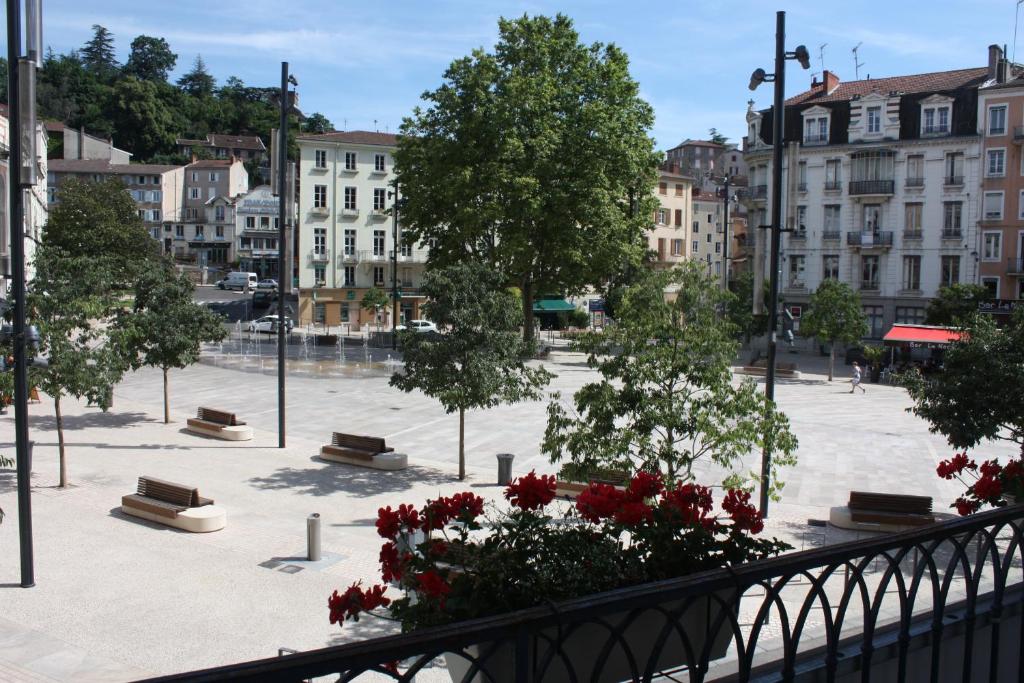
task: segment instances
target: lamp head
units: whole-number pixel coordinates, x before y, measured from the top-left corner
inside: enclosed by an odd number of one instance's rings
[[[752,91],[756,90],[758,86],[766,80],[766,71],[762,68],[757,68],[752,73],[750,78],[749,89]]]
[[[810,55],[805,45],[798,45],[794,52],[795,59],[798,61],[802,68],[806,70],[810,68]]]
[[[289,74],[288,78],[288,82],[297,87],[299,85],[297,80],[294,75],[290,74]]]

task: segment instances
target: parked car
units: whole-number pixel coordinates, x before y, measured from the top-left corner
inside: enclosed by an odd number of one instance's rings
[[[216,283],[217,289],[236,289],[243,292],[247,289],[253,289],[257,287],[257,274],[249,272],[231,272],[224,278]]]
[[[280,318],[276,315],[268,315],[252,321],[248,324],[248,331],[251,333],[277,332]],[[293,328],[293,321],[288,317],[284,318],[286,332],[290,332]]]
[[[264,289],[255,291],[252,298],[253,308],[261,309],[269,307],[276,299],[276,293],[273,291]]]
[[[400,331],[410,330],[418,332],[438,332],[436,325],[430,321],[426,320],[412,320],[406,325],[398,325],[396,329]]]
[[[278,285],[277,281],[273,279],[263,279],[258,282],[256,286],[257,289],[277,289]]]

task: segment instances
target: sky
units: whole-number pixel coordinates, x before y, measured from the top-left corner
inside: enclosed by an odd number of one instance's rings
[[[114,34],[118,59],[126,60],[132,38],[141,34],[164,37],[178,57],[173,80],[189,69],[199,53],[220,84],[233,75],[254,86],[279,86],[281,61],[287,61],[299,82],[300,109],[325,114],[337,129],[394,131],[418,103],[423,92],[440,86],[447,65],[477,48],[494,46],[499,17],[563,13],[572,18],[583,42],[615,43],[630,56],[632,76],[639,82],[641,95],[654,107],[656,122],[652,132],[659,149],[668,149],[688,138],[706,138],[712,126],[736,143],[744,136],[747,101],[753,97],[756,108],[770,107],[773,87],[766,83],[753,94],[747,88],[753,68],[773,69],[776,10],[786,10],[786,49],[805,44],[812,56],[810,71],[803,71],[796,62],[787,62],[786,96],[808,89],[812,74],[827,68],[845,81],[855,79],[853,47],[858,46],[861,79],[985,66],[988,44],[1007,44],[1013,54],[1017,0],[887,0],[790,2],[746,0],[578,0],[518,2],[491,0],[190,0],[143,2],[132,0],[44,0],[44,42],[58,54],[79,48],[92,36],[91,25],[102,24]]]

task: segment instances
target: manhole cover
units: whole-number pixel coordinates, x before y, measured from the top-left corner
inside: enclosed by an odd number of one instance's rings
[[[295,574],[303,570],[303,567],[292,565],[287,565],[280,568],[279,571],[290,574]]]
[[[281,565],[282,563],[276,560],[270,560],[263,562],[259,563],[258,566],[266,568],[273,569]]]

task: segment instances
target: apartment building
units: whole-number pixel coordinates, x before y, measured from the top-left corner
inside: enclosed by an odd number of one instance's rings
[[[988,288],[992,299],[1005,301],[1024,299],[1024,155],[1021,150],[1024,142],[1024,78],[1012,73],[998,46],[990,46],[990,62],[997,64],[996,78],[979,90],[978,117],[982,146],[981,157],[982,175],[980,196],[982,205],[979,221],[977,252],[980,256],[980,283]]]
[[[268,185],[261,185],[236,198],[234,204],[236,245],[235,250],[239,264],[238,269],[244,272],[256,272],[261,279],[268,278],[278,279],[279,233],[279,198],[273,195],[272,188]]]
[[[48,161],[46,157],[46,131],[44,125],[40,124],[36,128],[37,170],[38,183],[25,194],[24,209],[24,242],[26,277],[29,281],[34,273],[32,264],[35,248],[48,215]],[[10,159],[9,153],[10,131],[7,104],[0,104],[0,299],[6,299],[10,288],[11,262],[10,248],[11,248],[9,187]]]
[[[923,320],[927,303],[942,285],[977,281],[976,231],[981,167],[978,128],[978,88],[995,77],[995,66],[849,82],[828,71],[806,91],[785,101],[783,199],[784,233],[780,266],[781,295],[796,316],[823,279],[838,278],[859,291],[869,323],[869,338],[881,338],[893,322],[918,323]],[[752,225],[766,225],[770,210],[772,111],[757,111],[747,110],[748,133],[743,154],[749,167],[750,189],[747,197]],[[767,235],[754,234],[758,254],[755,278],[768,273]]]
[[[659,202],[659,207],[655,210],[653,226],[648,235],[649,250],[656,254],[656,266],[660,268],[669,268],[688,258],[690,254],[688,242],[692,211],[691,203],[692,179],[681,172],[677,164],[668,161],[660,166],[658,182],[655,191],[655,195]]]
[[[179,138],[175,140],[179,154],[188,157],[204,152],[209,156],[215,159],[225,160],[233,157],[244,162],[254,160],[259,164],[267,159],[267,149],[260,137],[256,136],[245,136],[218,134],[209,134],[203,139],[193,139]]]
[[[695,187],[692,198],[692,217],[690,255],[692,259],[705,263],[709,274],[721,279],[723,278],[725,238],[724,199],[713,185],[711,189],[700,190]]]
[[[393,194],[395,176],[392,165],[397,135],[363,131],[348,131],[298,137],[300,158],[299,183],[299,318],[301,322],[314,322],[332,325],[347,324],[354,330],[376,322],[374,313],[362,310],[361,299],[372,286],[390,292],[393,272],[392,252],[396,248],[390,211],[395,201]],[[423,298],[418,289],[427,255],[426,246],[403,243],[399,224],[397,281],[400,291],[400,322],[421,317]],[[381,312],[380,325],[391,325],[391,309]]]
[[[169,236],[175,259],[193,261],[199,266],[225,267],[235,261],[235,199],[249,190],[248,175],[241,160],[236,157],[225,159],[202,160],[186,165],[183,170],[184,181],[180,195],[181,215],[173,224],[173,235],[165,236],[165,251]]]

